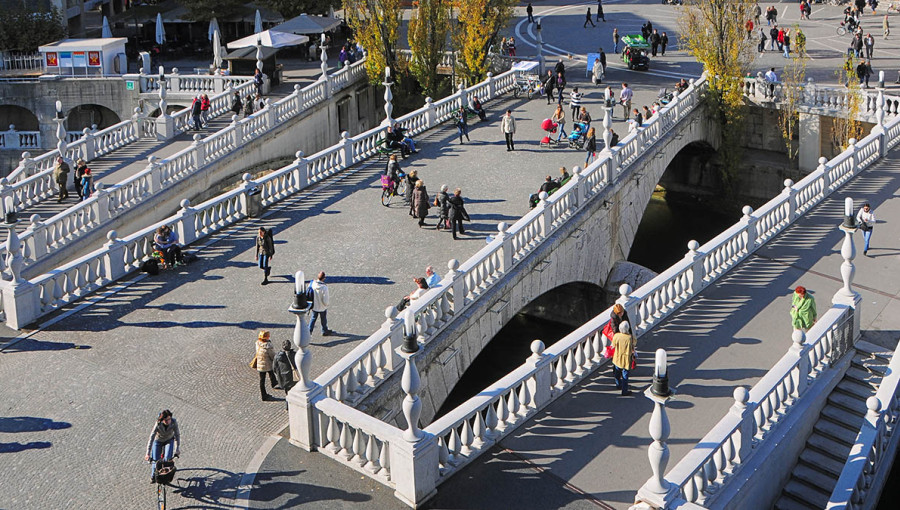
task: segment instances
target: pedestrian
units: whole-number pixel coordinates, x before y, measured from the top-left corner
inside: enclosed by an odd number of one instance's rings
[[[769,31],[770,39],[770,50],[774,52],[776,45],[779,31],[777,25],[772,27]]]
[[[610,110],[610,115],[612,118],[613,114],[612,109],[614,108],[615,100],[615,94],[611,87],[607,86],[604,92],[604,107]]]
[[[784,57],[789,59],[790,47],[790,40],[791,42],[790,33],[790,29],[785,29],[782,42],[784,51]]]
[[[516,131],[516,124],[514,119],[511,114],[511,110],[507,110],[505,114],[502,118],[500,128],[505,137],[507,151],[515,151],[513,136]]]
[[[606,22],[604,11],[603,12],[602,0],[598,0],[597,11],[597,21],[599,21],[602,19],[603,22]]]
[[[593,84],[597,85],[601,84],[604,74],[604,67],[600,57],[598,57],[593,62],[591,75]],[[605,57],[602,53],[602,48],[601,51],[601,57]]]
[[[814,325],[817,319],[817,314],[815,301],[804,286],[797,286],[792,297],[792,303],[790,313],[792,320],[792,326],[794,330],[798,330],[807,331]]]
[[[295,359],[295,352],[292,344],[290,340],[284,340],[282,344],[282,350],[275,355],[273,362],[273,370],[278,384],[285,393],[285,398],[287,399],[287,394],[296,384],[293,373],[296,368]],[[286,399],[285,408],[288,409],[288,405]]]
[[[308,291],[308,295],[312,304],[312,318],[309,324],[309,332],[312,334],[317,319],[321,317],[321,328],[322,336],[330,336],[334,332],[327,327],[327,309],[330,303],[330,297],[328,288],[325,282],[326,275],[324,271],[320,271],[316,279],[310,282],[310,286]]]
[[[579,91],[578,87],[574,87],[570,95],[570,105],[573,121],[576,119],[581,107],[581,103],[583,96]]]
[[[628,120],[629,113],[632,105],[633,91],[629,88],[627,83],[622,83],[622,88],[619,97],[619,101],[623,108],[623,118]]]
[[[883,19],[883,37],[886,41],[887,40],[890,34],[890,28],[889,24],[888,15],[886,14]]]
[[[773,7],[775,6],[770,6],[767,16],[768,21],[769,20],[771,25],[777,25],[777,17],[778,13],[777,8]]]
[[[161,469],[168,467],[168,472],[174,477],[172,458],[180,456],[180,449],[181,439],[178,424],[171,411],[167,409],[159,413],[149,438],[144,459],[151,464],[151,483],[163,483],[164,479],[157,480],[157,475],[164,476],[165,472],[160,472]]]
[[[560,58],[556,64],[553,71],[557,74],[562,74],[564,78],[565,76],[565,66],[562,60]]]
[[[80,188],[78,192],[80,200],[86,200],[91,197],[94,189],[93,182],[93,177],[90,168],[85,167],[84,172],[81,179]]]
[[[618,145],[619,139],[619,137],[612,128],[609,128],[610,138],[609,146],[606,148],[610,149]]]
[[[596,140],[595,129],[596,128],[592,127],[588,129],[586,136],[585,148],[586,152],[586,158],[584,166],[586,167],[593,160],[596,155]]]
[[[82,179],[84,175],[85,171],[88,167],[84,159],[79,158],[76,162],[75,169],[73,176],[73,183],[80,200],[83,199],[82,190]]]
[[[61,157],[57,157],[57,161],[54,167],[54,179],[58,186],[59,190],[59,194],[57,202],[61,202],[69,196],[67,188],[68,175],[70,171],[70,167],[66,161]]]
[[[515,41],[514,37],[509,37],[508,42],[508,50],[509,56],[516,56],[516,50]]]
[[[874,38],[871,33],[867,33],[863,41],[865,50],[866,59],[870,59],[873,57],[874,47]]]
[[[861,33],[857,33],[854,39],[854,53],[857,58],[861,58],[863,54],[864,43],[863,41],[864,37]]]
[[[655,28],[649,37],[649,42],[651,46],[651,56],[656,57],[660,43],[660,36],[657,30]]]
[[[547,97],[547,104],[549,105],[553,99],[553,90],[555,86],[556,81],[552,71],[547,69],[547,76],[543,84],[544,91]]]
[[[507,38],[503,37],[500,42],[501,54],[504,55],[508,56],[509,55]]]
[[[248,94],[245,99],[244,104],[244,117],[246,118],[250,116],[254,113],[253,99],[252,95]]]
[[[806,37],[801,29],[797,28],[794,38],[796,44],[798,55],[802,56],[806,55]]]
[[[204,127],[208,124],[208,116],[211,105],[208,95],[204,93],[205,94],[201,94],[200,99],[201,121]]]
[[[192,121],[194,126],[194,130],[199,132],[201,129],[201,112],[202,114],[201,96],[199,95],[192,101],[191,111]]]
[[[441,280],[440,276],[434,272],[433,266],[427,266],[425,270],[425,278],[429,288],[434,288],[438,286]]]
[[[808,19],[806,15],[806,9],[807,5],[805,0],[801,0],[800,5],[799,3],[800,16],[799,20]]]
[[[551,117],[551,121],[557,125],[558,134],[556,142],[560,142],[561,138],[567,135],[564,129],[564,126],[566,122],[566,115],[563,109],[562,105],[557,105],[556,109]]]
[[[448,185],[445,184],[441,186],[434,203],[439,209],[439,217],[437,226],[437,230],[441,230],[443,228],[450,229],[449,218],[449,209],[450,207],[449,202]]]
[[[453,239],[457,241],[457,231],[460,235],[465,234],[462,222],[471,220],[464,206],[464,201],[461,195],[461,189],[456,187],[453,196],[449,197],[448,202],[450,204],[449,217],[452,231]]]
[[[783,51],[784,49],[784,37],[785,31],[783,28],[779,28],[777,33],[776,40],[777,46],[779,51]]]
[[[758,3],[756,3],[753,8],[753,13],[754,21],[757,26],[760,25],[761,8]]]
[[[870,241],[874,225],[877,221],[869,203],[865,203],[862,208],[858,211],[856,219],[860,229],[863,233],[864,241],[864,254],[866,257],[870,246]]]
[[[636,127],[642,127],[643,121],[644,120],[642,115],[640,111],[636,108],[634,108],[632,112],[632,118],[634,122]]]
[[[460,107],[457,113],[456,125],[459,138],[459,143],[463,145],[463,136],[465,136],[467,141],[471,141],[470,140],[468,132],[467,119],[467,113],[464,107]]]
[[[774,98],[776,85],[779,81],[775,72],[775,68],[773,66],[765,75],[765,80],[768,85],[769,96]]]
[[[644,121],[649,120],[650,118],[654,113],[646,105],[642,107],[642,116]]]
[[[256,240],[256,256],[259,268],[264,271],[264,278],[260,285],[267,285],[269,282],[268,277],[271,272],[271,268],[270,264],[275,252],[273,236],[272,230],[260,226]]]
[[[556,82],[555,84],[557,92],[557,99],[558,105],[562,103],[564,91],[566,84],[566,80],[563,72],[557,72],[556,78]]]
[[[765,49],[765,44],[768,38],[766,36],[763,28],[759,28],[759,39],[758,48],[757,48],[759,53],[764,53]]]
[[[533,8],[531,2],[528,2],[527,4],[526,11],[529,24],[534,22],[533,13]]]
[[[666,32],[663,32],[660,38],[661,54],[663,56],[665,56],[667,45],[668,47],[669,40],[667,35]]]
[[[232,102],[231,106],[230,111],[232,111],[234,115],[240,115],[242,108],[242,103],[239,91],[235,91],[233,94]]]
[[[612,36],[613,37],[614,47],[614,53],[618,54],[618,46],[620,38],[617,28],[614,28]]]
[[[599,55],[598,59],[602,67],[602,71],[601,80],[605,75],[605,74],[607,66],[607,60],[605,52],[604,51],[601,47],[599,51]]]
[[[419,180],[417,170],[411,170],[407,175],[407,186],[405,192],[404,201],[407,205],[411,204],[413,191],[415,187],[416,182]]]
[[[254,99],[254,110],[256,111],[260,111],[267,107],[267,103],[266,101],[261,94],[257,94]]]
[[[273,397],[266,392],[265,381],[267,374],[273,390],[278,388],[278,384],[273,369],[273,363],[276,352],[270,342],[270,335],[269,331],[260,331],[255,346],[255,356],[250,366],[256,369],[259,375],[259,387],[262,401],[266,401],[273,400]]]
[[[614,333],[612,344],[614,351],[612,359],[614,376],[616,388],[621,390],[621,395],[626,396],[632,394],[628,387],[629,373],[634,365],[634,358],[636,342],[634,338],[631,334],[630,322],[624,321],[619,324],[618,332]]]
[[[586,19],[584,23],[583,28],[586,28],[589,22],[594,29],[596,26],[593,21],[592,19],[591,10],[589,6],[587,9],[586,15]]]
[[[413,193],[413,199],[410,208],[410,213],[414,218],[418,219],[418,225],[420,228],[427,226],[425,220],[428,214],[428,210],[430,206],[430,202],[427,191],[423,180],[419,179],[416,183]]]
[[[856,69],[856,73],[861,85],[865,84],[865,88],[869,89],[869,79],[873,72],[870,63],[867,59],[866,61],[860,61]]]
[[[258,95],[262,95],[263,93],[264,78],[262,73],[259,68],[255,68],[253,79]]]

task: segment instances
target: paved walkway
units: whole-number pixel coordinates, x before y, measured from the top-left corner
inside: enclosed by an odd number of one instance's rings
[[[248,368],[256,329],[272,329],[276,345],[291,334],[289,275],[296,270],[327,271],[334,302],[329,326],[339,333],[333,337],[313,336],[313,374],[318,374],[376,329],[383,319],[380,312],[412,288],[411,278],[431,263],[442,273],[448,258],[464,260],[481,248],[498,221],[514,221],[526,211],[525,199],[548,173],[583,162],[582,153],[538,149],[539,122],[551,113],[543,102],[505,99],[488,105],[491,121],[472,125],[472,144],[450,144],[456,135],[448,126],[422,137],[422,152],[403,165],[419,171],[433,193],[442,183],[463,187],[473,219],[466,241],[451,242],[449,234],[418,228],[402,207],[382,208],[378,203],[380,162],[362,165],[278,205],[263,218],[224,230],[200,250],[201,260],[188,268],[151,277],[138,276],[103,295],[69,307],[38,332],[3,351],[0,366],[0,400],[6,404],[0,424],[0,479],[29,481],[2,485],[0,507],[51,508],[78,505],[130,508],[152,505],[154,494],[141,461],[149,429],[158,410],[170,407],[180,421],[185,442],[172,507],[229,508],[251,460],[287,423],[282,403],[260,403],[253,371]],[[837,286],[836,226],[840,209],[836,196],[641,342],[645,353],[665,344],[673,357],[672,376],[682,393],[672,408],[672,466],[707,429],[695,423],[714,423],[729,406],[732,386],[753,383],[788,348],[787,295],[798,280],[816,292],[823,311]],[[605,369],[502,443],[492,455],[457,474],[441,488],[433,508],[497,508],[493,495],[504,486],[504,506],[532,508],[586,508],[601,500],[618,507],[626,505],[649,474],[645,453],[649,404],[639,397],[613,397]],[[295,507],[311,503],[318,508],[402,508],[386,489],[318,455],[306,454],[280,440],[261,464],[260,487],[249,494],[253,507]],[[885,225],[879,225],[870,259],[858,260],[857,282],[877,291],[864,291],[863,329],[881,328],[890,339],[899,328],[887,318],[897,307],[896,277],[889,270],[897,255],[897,200],[885,201],[898,190],[896,155],[889,165],[878,166],[849,186],[857,199],[869,198]],[[253,234],[259,224],[276,228],[275,284],[262,288],[253,261]],[[611,70],[611,80],[627,79],[638,90],[637,104],[650,104],[660,86],[674,83],[676,76]],[[604,1],[608,16],[628,17],[637,29],[642,11],[672,22],[656,1],[639,6]],[[519,151],[505,153],[496,118],[504,107],[514,107],[519,124]],[[567,41],[588,46],[546,25],[545,39],[558,47]],[[741,329],[721,320],[734,311],[757,317]],[[569,26],[583,19],[582,4],[560,14]],[[591,87],[587,103],[596,116],[599,89]],[[635,385],[646,385],[649,369],[637,369]],[[686,62],[671,69],[688,72],[698,66]],[[537,2],[539,13],[552,3]]]

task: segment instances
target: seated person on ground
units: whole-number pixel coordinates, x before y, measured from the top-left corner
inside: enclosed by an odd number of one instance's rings
[[[418,287],[413,292],[408,295],[403,297],[397,306],[397,310],[401,311],[410,305],[410,303],[425,294],[429,288],[426,279],[421,277],[415,277],[414,281]]]
[[[470,106],[471,110],[478,115],[481,121],[486,121],[486,114],[482,104],[477,96],[473,96]]]
[[[545,192],[549,194],[554,191],[562,185],[553,179],[550,175],[546,175],[544,183],[540,187],[538,193],[535,193],[529,196],[529,202],[530,208],[534,208],[538,203],[540,199],[539,196],[540,192]]]
[[[167,225],[162,225],[157,230],[154,236],[154,244],[156,249],[162,253],[165,267],[174,267],[176,262],[183,263],[181,249],[178,243],[178,235]]]
[[[675,86],[675,88],[676,94],[680,94],[685,90],[687,89],[689,85],[686,79],[682,78]]]

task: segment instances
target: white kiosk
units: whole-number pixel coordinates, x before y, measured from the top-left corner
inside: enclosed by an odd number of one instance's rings
[[[92,39],[68,39],[40,46],[39,50],[44,60],[45,73],[50,74],[77,76],[119,76],[127,72],[127,63],[125,51],[126,38],[96,38]]]

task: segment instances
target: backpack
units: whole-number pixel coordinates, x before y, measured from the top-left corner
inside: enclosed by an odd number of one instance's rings
[[[312,285],[312,281],[307,287],[306,296],[309,304],[313,304],[314,302],[314,297],[315,293]]]
[[[146,273],[150,275],[157,275],[160,273],[158,260],[154,258],[150,258],[142,263],[140,267],[141,271]]]

